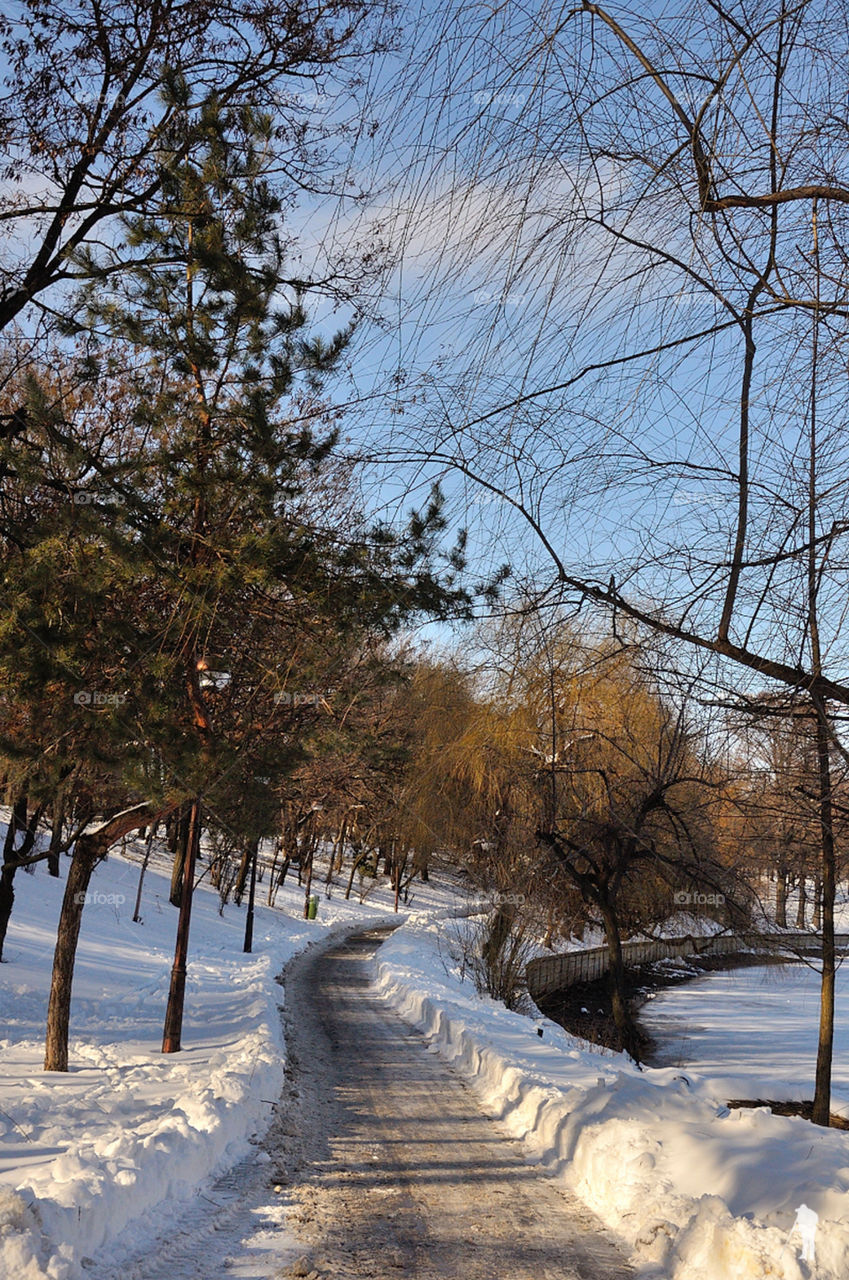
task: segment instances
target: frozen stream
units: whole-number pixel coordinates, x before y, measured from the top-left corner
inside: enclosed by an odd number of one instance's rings
[[[640,1012],[640,1021],[659,1046],[654,1065],[687,1067],[717,1083],[717,1096],[728,1098],[766,1098],[795,1100],[812,1097],[819,1016],[819,973],[802,963],[714,972],[656,993]],[[838,973],[836,1001],[833,1079],[833,1109],[849,1116],[849,970],[845,965]]]

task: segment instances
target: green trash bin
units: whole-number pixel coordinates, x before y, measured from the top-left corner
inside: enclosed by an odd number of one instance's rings
[[[317,915],[319,901],[317,895],[310,895],[308,902],[308,910],[307,917],[310,921],[316,919]]]

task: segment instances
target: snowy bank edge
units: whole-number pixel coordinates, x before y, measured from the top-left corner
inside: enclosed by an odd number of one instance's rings
[[[469,1081],[488,1113],[524,1144],[528,1157],[580,1198],[632,1251],[632,1265],[647,1280],[791,1280],[845,1280],[849,1250],[849,1222],[821,1222],[817,1240],[817,1268],[813,1271],[800,1261],[787,1233],[760,1221],[734,1216],[721,1196],[705,1194],[697,1198],[659,1187],[652,1152],[660,1143],[663,1131],[645,1133],[644,1150],[623,1160],[620,1120],[600,1123],[590,1097],[597,1091],[578,1083],[568,1089],[547,1083],[497,1044],[499,1028],[488,1026],[487,1014],[496,1009],[501,1029],[508,1024],[527,1040],[529,1023],[522,1014],[510,1013],[445,970],[446,922],[412,918],[381,946],[373,961],[377,989],[398,1014],[428,1038],[436,1052]],[[598,1058],[600,1074],[615,1069],[619,1080],[640,1075],[629,1059],[621,1054]],[[472,1029],[468,1024],[470,992],[481,1015]],[[434,997],[434,957],[441,970]],[[636,1136],[647,1127],[641,1118]],[[693,1099],[695,1120],[699,1102]]]

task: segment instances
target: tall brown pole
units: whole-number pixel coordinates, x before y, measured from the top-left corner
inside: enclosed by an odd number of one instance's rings
[[[170,987],[163,1034],[162,1053],[180,1052],[181,1040],[189,934],[195,867],[199,845],[200,829],[200,797],[192,801],[190,820],[190,831],[183,877],[182,893]]]

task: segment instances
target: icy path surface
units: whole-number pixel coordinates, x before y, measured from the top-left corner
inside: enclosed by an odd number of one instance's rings
[[[521,1147],[483,1114],[469,1089],[388,1006],[371,986],[369,962],[386,931],[355,937],[322,953],[308,952],[289,963],[286,985],[288,1080],[284,1099],[258,1160],[245,1162],[212,1188],[192,1213],[171,1224],[166,1237],[151,1244],[146,1257],[89,1272],[93,1280],[268,1280],[295,1275],[348,1280],[412,1277],[423,1280],[599,1280],[624,1280],[633,1273],[591,1212],[523,1160]]]

